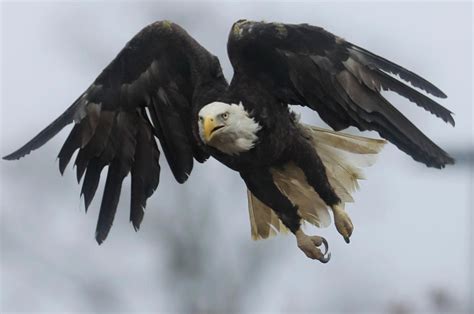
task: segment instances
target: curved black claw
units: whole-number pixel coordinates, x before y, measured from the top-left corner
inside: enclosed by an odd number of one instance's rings
[[[350,243],[350,238],[348,237],[344,237],[345,242],[348,244]]]
[[[331,253],[329,252],[327,256],[323,256],[321,259],[317,259],[322,263],[326,263],[330,261],[331,257]],[[324,255],[326,255],[325,253]]]
[[[327,255],[325,254],[329,252],[328,251],[329,246],[327,240],[323,237],[321,237],[321,239],[325,249],[323,255]],[[329,254],[329,259],[330,257],[330,252]]]

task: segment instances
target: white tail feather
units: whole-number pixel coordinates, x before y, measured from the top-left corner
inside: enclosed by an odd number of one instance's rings
[[[376,160],[376,154],[380,152],[386,141],[378,139],[374,139],[336,132],[308,125],[301,124],[302,131],[308,136],[326,168],[328,178],[337,195],[342,199],[342,208],[346,202],[354,202],[351,193],[359,188],[357,180],[365,179],[361,168],[371,166]],[[308,183],[302,170],[292,163],[288,163],[281,169],[271,169],[274,181],[281,192],[291,200],[293,204],[298,205],[298,210],[302,219],[318,227],[327,227],[331,222],[328,207]],[[264,239],[274,235],[278,232],[288,232],[287,228],[282,223],[273,210],[258,200],[252,193],[248,191],[248,198],[252,240]]]

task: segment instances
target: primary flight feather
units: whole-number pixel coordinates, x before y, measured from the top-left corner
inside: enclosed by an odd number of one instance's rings
[[[328,32],[321,28],[305,24],[296,25],[239,20],[231,27],[227,49],[235,73],[229,85],[224,77],[218,60],[178,25],[167,21],[153,23],[139,32],[74,103],[58,118],[24,146],[3,159],[18,159],[43,145],[69,123],[75,124],[58,155],[61,174],[77,150],[75,162],[78,182],[83,178],[82,189],[86,210],[94,197],[103,168],[108,168],[96,231],[96,239],[101,244],[109,233],[119,201],[123,179],[131,173],[131,197],[130,220],[136,230],[140,227],[147,200],[158,186],[160,173],[158,140],[174,176],[179,183],[185,182],[191,173],[194,161],[203,162],[211,156],[240,174],[248,189],[249,209],[253,239],[265,238],[277,231],[289,230],[295,234],[299,248],[309,257],[328,262],[327,241],[322,237],[306,235],[301,228],[302,219],[321,227],[330,224],[329,207],[333,212],[336,228],[348,243],[353,229],[352,223],[343,205],[352,201],[351,193],[357,188],[357,180],[363,177],[361,168],[371,164],[385,142],[317,128],[300,123],[297,116],[290,111],[288,105],[299,105],[311,108],[335,131],[354,126],[361,130],[374,130],[416,160],[430,167],[441,168],[455,161],[425,135],[380,94],[382,90],[392,90],[454,126],[452,113],[415,88],[437,97],[446,98],[445,94],[431,83],[410,71]],[[327,248],[323,253],[319,248],[322,244]]]

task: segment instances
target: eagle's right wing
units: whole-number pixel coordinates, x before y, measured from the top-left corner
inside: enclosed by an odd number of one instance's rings
[[[427,166],[440,168],[455,162],[452,158],[426,136],[389,102],[381,94],[381,90],[391,90],[410,100],[445,121],[454,125],[454,120],[451,112],[430,98],[407,85],[390,74],[398,75],[404,81],[437,97],[446,98],[445,94],[431,83],[410,71],[328,32],[321,28],[305,24],[295,25],[287,24],[256,22],[241,20],[234,24],[229,36],[228,51],[235,73],[233,80],[237,84],[242,81],[251,86],[262,86],[284,105],[295,104],[306,106],[318,112],[322,119],[337,131],[353,125],[361,130],[373,130],[396,145],[400,149]],[[239,87],[231,83],[231,90]]]
[[[160,154],[155,140],[157,136],[176,180],[183,184],[193,168],[193,158],[201,162],[209,158],[197,138],[197,124],[192,122],[201,107],[215,100],[227,86],[218,59],[201,46],[178,25],[165,21],[151,24],[138,33],[103,71],[89,88],[59,117],[30,141],[18,150],[3,158],[9,160],[18,159],[43,145],[68,124],[76,122],[59,154],[59,166],[62,174],[75,151],[79,149],[75,162],[78,182],[85,175],[81,192],[84,196],[86,211],[96,192],[103,167],[109,166],[96,232],[96,240],[100,243],[106,238],[112,224],[120,196],[122,181],[131,171],[131,208],[130,219],[134,227],[138,229],[143,217],[146,201],[158,186],[160,170],[158,159]]]

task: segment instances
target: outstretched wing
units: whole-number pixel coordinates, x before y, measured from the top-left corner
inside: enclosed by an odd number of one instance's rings
[[[455,163],[453,159],[426,136],[381,95],[381,90],[391,90],[407,98],[421,107],[454,126],[455,123],[451,112],[420,92],[390,75],[396,75],[413,86],[437,97],[446,98],[445,94],[429,82],[412,72],[328,32],[321,28],[305,24],[295,25],[253,22],[242,20],[235,23],[229,36],[228,53],[236,74],[231,84],[231,90],[243,81],[253,80],[275,95],[282,104],[299,104],[317,111],[323,120],[337,131],[353,125],[361,130],[374,130],[418,161],[425,163],[427,166],[441,168],[448,164]]]
[[[138,229],[142,220],[147,200],[158,186],[160,170],[158,159],[160,155],[155,138],[157,136],[176,180],[182,184],[191,172],[194,158],[202,163],[209,157],[196,139],[197,125],[191,121],[197,121],[198,110],[206,104],[215,100],[227,86],[218,59],[202,47],[178,25],[166,21],[151,24],[138,33],[103,71],[89,88],[56,120],[20,149],[3,158],[9,160],[18,159],[43,145],[68,124],[75,123],[59,154],[59,167],[62,174],[76,150],[79,150],[75,161],[78,183],[84,175],[81,194],[84,195],[86,210],[94,197],[102,170],[108,165],[108,172],[96,232],[96,240],[100,243],[106,238],[112,224],[120,196],[122,181],[131,171],[131,206],[130,219],[135,229]]]

